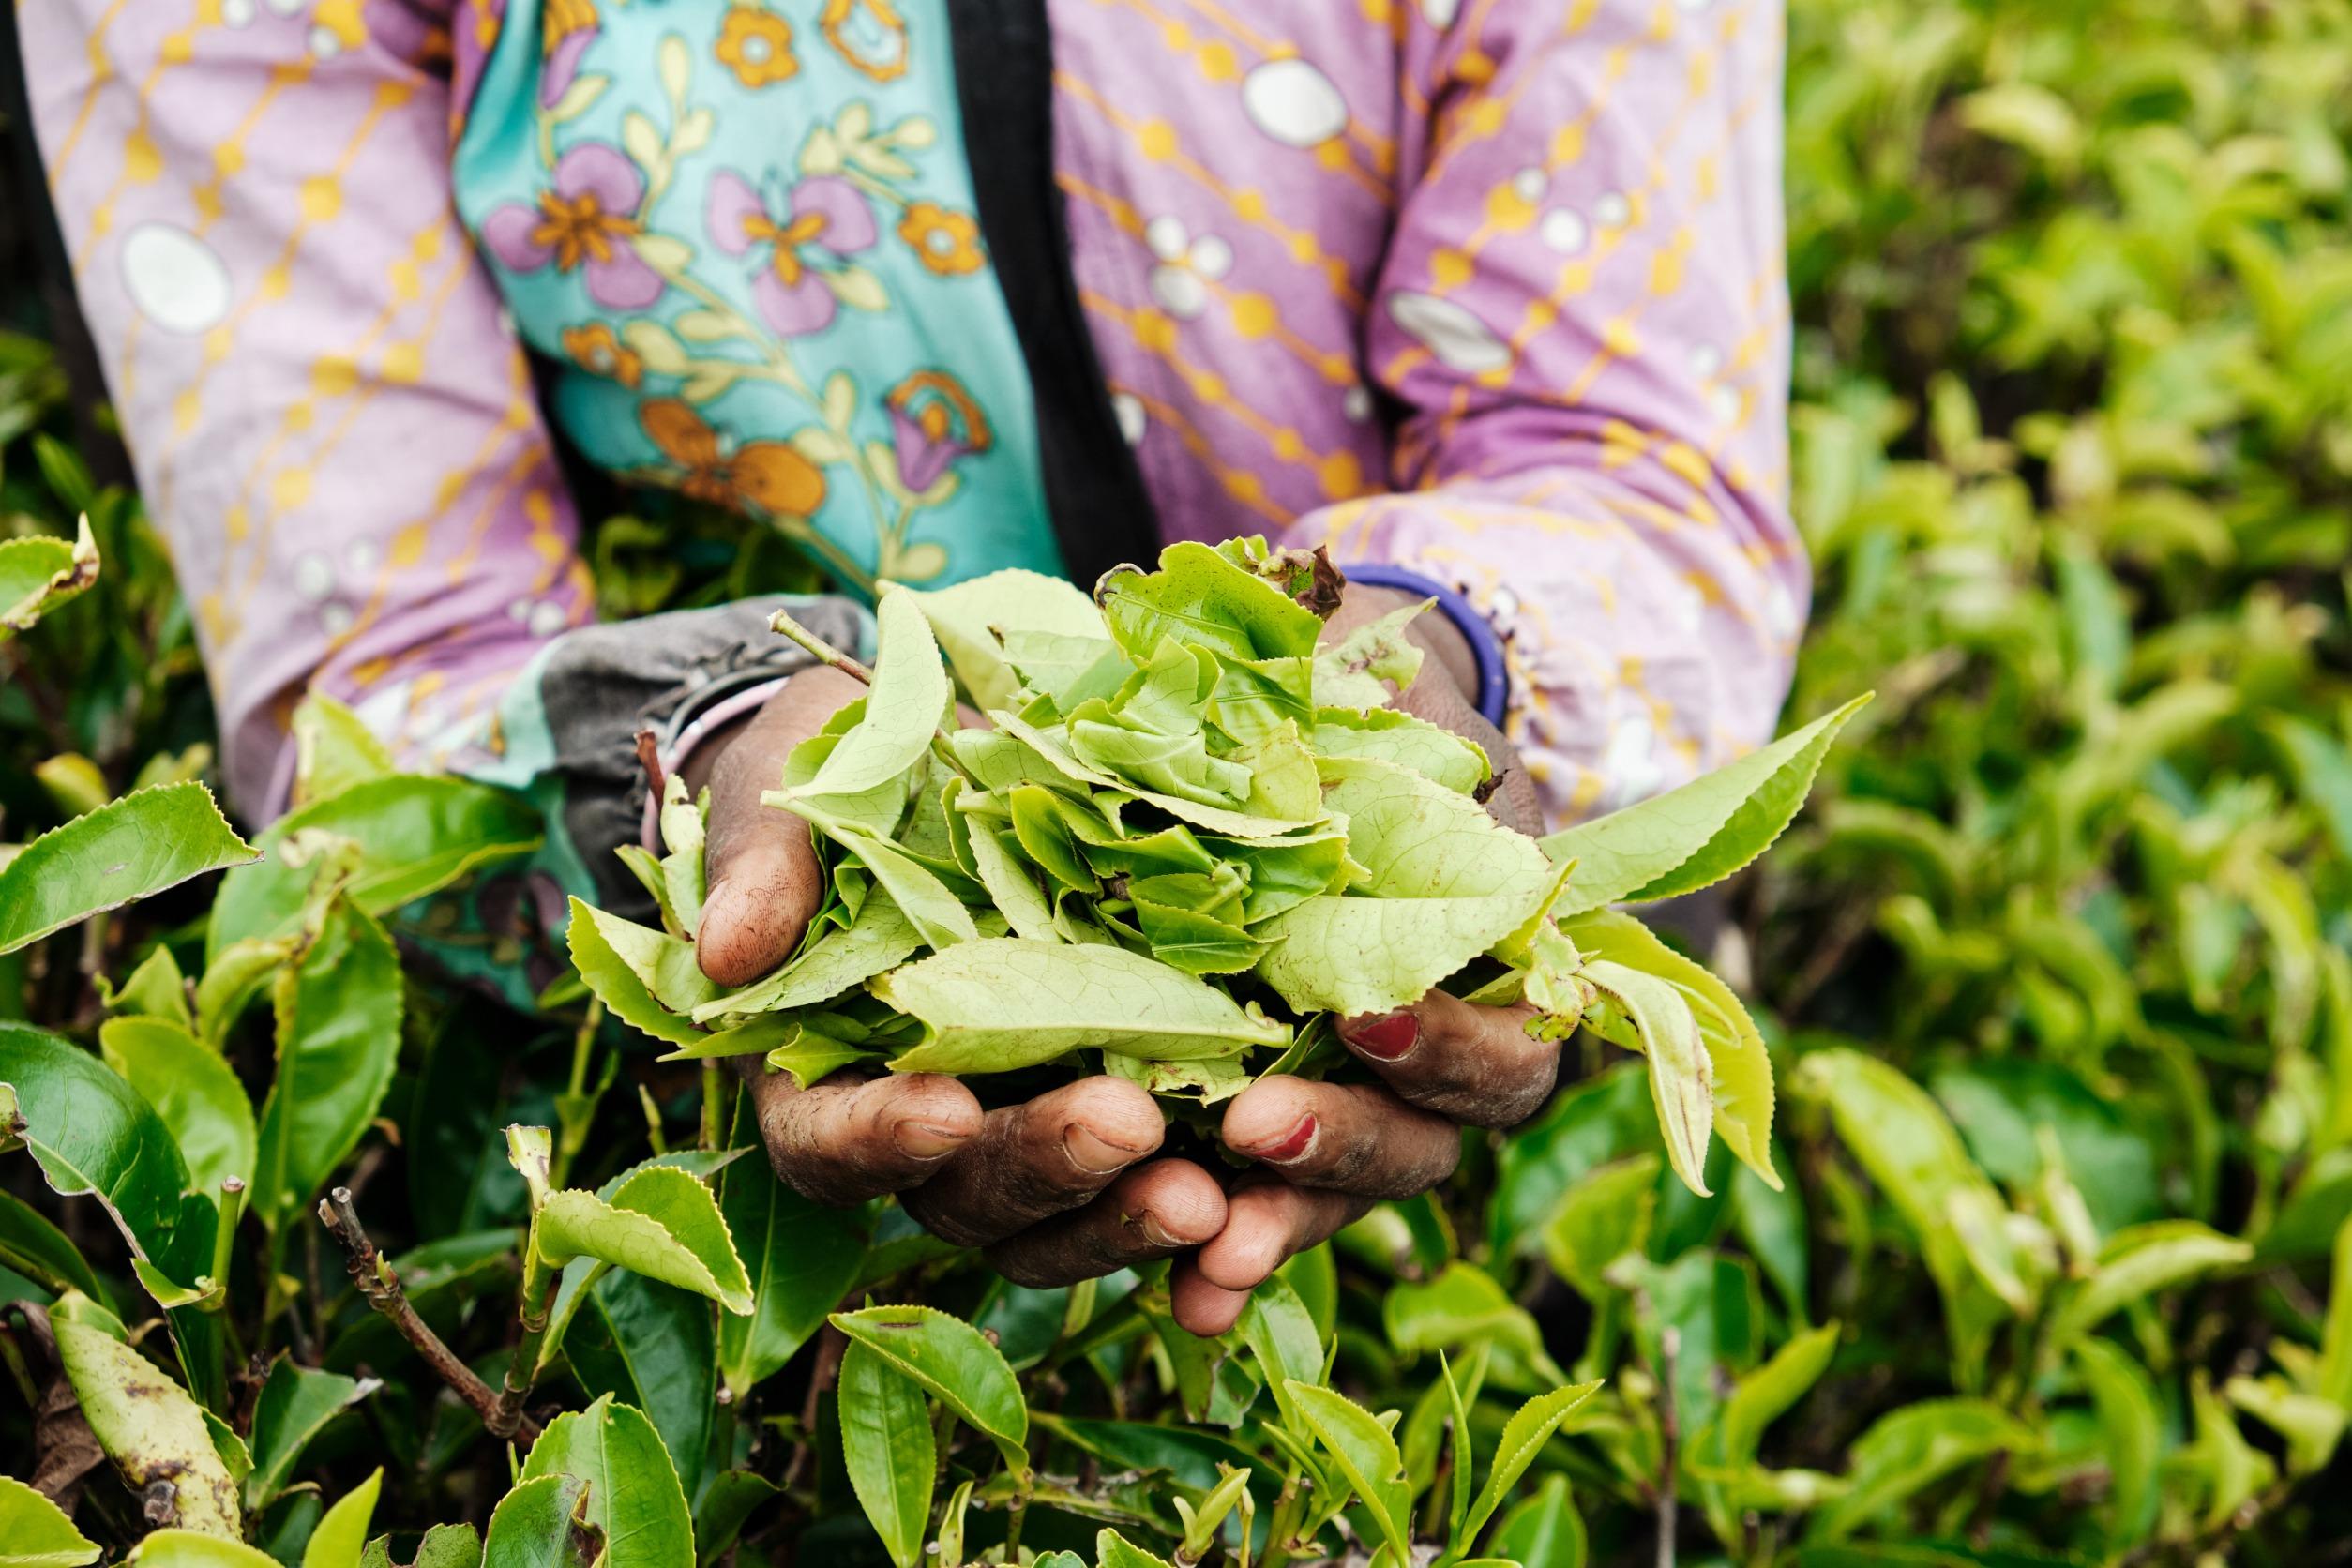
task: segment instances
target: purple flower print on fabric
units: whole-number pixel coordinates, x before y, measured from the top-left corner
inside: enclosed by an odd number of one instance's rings
[[[550,188],[539,193],[535,207],[515,203],[494,209],[483,222],[483,239],[494,256],[516,273],[534,273],[552,264],[559,272],[584,271],[588,294],[598,304],[611,309],[639,309],[655,303],[665,288],[664,279],[639,257],[632,243],[642,229],[635,214],[645,191],[642,174],[623,153],[604,143],[583,142],[569,148],[556,163]]]
[[[838,306],[835,294],[821,272],[820,256],[838,261],[876,244],[879,229],[863,195],[847,179],[822,175],[805,178],[792,187],[782,216],[776,215],[748,182],[731,172],[720,172],[710,182],[706,220],[713,240],[731,256],[759,255],[752,292],[761,316],[776,333],[789,337],[819,331],[834,319]]]

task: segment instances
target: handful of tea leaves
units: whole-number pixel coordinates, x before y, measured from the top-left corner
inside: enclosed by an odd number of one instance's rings
[[[1057,579],[1007,570],[933,593],[891,587],[881,596],[876,667],[867,672],[780,616],[778,628],[868,681],[868,690],[793,752],[767,804],[808,822],[830,876],[826,898],[790,961],[752,986],[723,990],[700,973],[693,947],[704,890],[701,804],[671,780],[660,815],[667,854],[622,852],[662,912],[659,931],[574,901],[570,950],[583,978],[613,1013],[690,1058],[757,1053],[805,1085],[847,1065],[975,1076],[1054,1063],[1125,1076],[1164,1095],[1213,1103],[1266,1073],[1315,1073],[1342,1059],[1330,1020],[1397,1009],[1440,986],[1475,1003],[1532,1003],[1531,1029],[1563,1035],[1580,1024],[1645,1055],[1671,1164],[1698,1191],[1711,1128],[1769,1183],[1773,1086],[1762,1039],[1730,988],[1612,906],[1693,893],[1744,867],[1783,831],[1852,704],[1681,790],[1539,841],[1500,826],[1481,804],[1495,779],[1480,746],[1388,705],[1420,669],[1408,608],[1318,648],[1343,582],[1325,560],[1246,540],[1169,547],[1156,570],[1116,568],[1088,596]],[[988,726],[958,726],[957,687]]]

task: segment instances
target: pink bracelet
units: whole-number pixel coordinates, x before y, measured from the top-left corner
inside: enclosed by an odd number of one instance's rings
[[[665,777],[676,772],[696,748],[713,731],[760,706],[783,687],[792,677],[788,675],[735,691],[696,716],[656,756]],[[644,850],[656,854],[662,852],[659,826],[660,801],[657,791],[648,788],[640,837]]]

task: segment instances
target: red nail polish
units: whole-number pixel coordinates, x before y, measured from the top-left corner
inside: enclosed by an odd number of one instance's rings
[[[1316,1117],[1309,1113],[1275,1143],[1260,1146],[1251,1151],[1259,1159],[1276,1164],[1288,1163],[1303,1155],[1314,1140],[1318,1126]]]
[[[1357,1027],[1348,1033],[1348,1038],[1363,1054],[1383,1062],[1393,1062],[1402,1058],[1414,1048],[1418,1039],[1418,1018],[1410,1012],[1399,1012]]]

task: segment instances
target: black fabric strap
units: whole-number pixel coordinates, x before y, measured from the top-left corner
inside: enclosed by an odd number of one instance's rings
[[[1119,428],[1078,298],[1060,188],[1055,179],[1051,111],[1051,40],[1044,0],[948,0],[958,99],[983,234],[1023,353],[1035,400],[1046,499],[1065,565],[1072,579],[1086,588],[1113,565],[1153,560],[1159,547],[1156,520],[1137,462]]]

